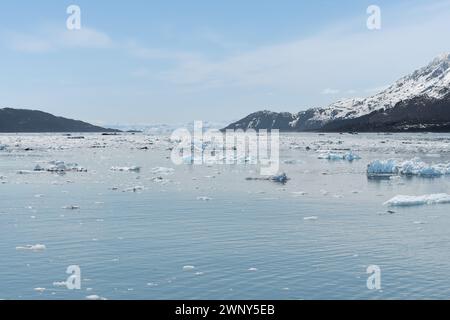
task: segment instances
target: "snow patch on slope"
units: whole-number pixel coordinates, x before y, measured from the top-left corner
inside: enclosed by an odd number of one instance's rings
[[[360,117],[382,109],[386,110],[392,108],[399,102],[419,96],[425,96],[438,99],[450,92],[450,53],[446,53],[437,57],[427,66],[417,70],[411,74],[402,78],[386,89],[377,94],[367,98],[354,98],[341,100],[334,103],[325,108],[317,108],[315,116],[310,120],[326,122],[341,119],[352,119]]]

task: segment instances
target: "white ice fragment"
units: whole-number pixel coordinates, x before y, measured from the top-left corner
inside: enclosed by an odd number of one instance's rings
[[[212,198],[204,196],[199,196],[201,197],[197,197],[197,200],[202,201],[211,201],[212,199]]]
[[[29,245],[16,247],[16,250],[23,251],[33,251],[35,252],[42,251],[46,250],[46,246],[41,244],[37,244],[35,245]]]
[[[318,217],[314,216],[309,216],[311,217],[305,217],[304,220],[307,221],[313,221],[318,220]]]
[[[87,169],[84,168],[75,163],[65,163],[64,161],[54,160],[55,161],[50,161],[47,166],[42,166],[38,164],[35,166],[34,171],[37,172],[46,172],[56,173],[77,172],[87,172]]]
[[[132,192],[134,193],[139,192],[144,190],[144,187],[142,186],[135,186],[133,187],[132,187],[124,189],[123,193],[124,192]]]
[[[433,177],[445,175],[450,175],[450,163],[440,163],[431,165],[421,161],[419,158],[415,158],[407,161],[398,161],[393,159],[385,160],[376,160],[372,162],[368,165],[367,172],[369,176],[398,175],[414,176]]]
[[[94,301],[97,300],[108,300],[105,298],[101,297],[97,295],[90,295],[85,297],[87,298],[85,299]]]
[[[53,282],[53,286],[58,287],[67,287],[67,283],[66,281],[62,281],[60,282]]]
[[[42,288],[38,287],[39,288],[34,288],[34,291],[41,293],[45,292],[46,290],[46,288]]]
[[[384,203],[384,205],[391,206],[416,206],[425,205],[442,204],[446,204],[450,203],[450,195],[446,194],[431,194],[429,195],[415,196],[411,196],[399,195],[395,197]]]
[[[154,168],[153,168],[151,172],[154,174],[169,175],[173,174],[176,171],[172,168],[158,167]]]
[[[352,162],[352,161],[361,159],[361,157],[356,154],[352,153],[354,152],[349,152],[344,154],[328,152],[329,153],[319,155],[318,157],[319,159],[334,160],[334,161],[339,160],[344,160]]]
[[[195,266],[192,266],[188,265],[183,267],[183,271],[191,271],[195,269]]]
[[[128,172],[140,172],[141,168],[142,167],[135,166],[131,166],[133,167],[113,167],[112,166],[111,171]]]
[[[74,205],[70,205],[68,206],[64,206],[63,209],[70,210],[78,210],[81,208],[78,206]]]

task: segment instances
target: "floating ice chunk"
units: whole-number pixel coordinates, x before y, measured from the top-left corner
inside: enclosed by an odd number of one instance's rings
[[[333,160],[331,161],[341,160],[352,161],[361,159],[361,157],[357,155],[352,152],[350,152],[343,154],[329,152],[329,153],[319,155],[318,158],[320,159]]]
[[[195,269],[195,266],[193,266],[187,265],[189,266],[185,266],[183,267],[183,271],[191,271]]]
[[[90,295],[85,297],[87,298],[85,299],[94,301],[97,300],[107,300],[106,298],[98,296],[99,295]]]
[[[7,146],[8,145],[2,144],[0,144],[0,151],[2,151],[6,150]]]
[[[415,196],[411,196],[399,195],[395,197],[384,203],[384,205],[391,206],[416,206],[425,205],[442,204],[446,204],[450,203],[450,195],[446,194],[431,194],[429,195]]]
[[[46,250],[46,246],[41,244],[35,244],[37,245],[32,245],[22,246],[16,247],[16,250],[21,251],[33,251],[35,252],[44,251]]]
[[[70,210],[78,210],[81,208],[78,206],[74,205],[70,205],[68,206],[64,206],[63,209]]]
[[[144,187],[142,186],[134,186],[136,187],[132,187],[124,189],[123,193],[124,192],[132,192],[137,193],[135,192],[143,191],[144,189]]]
[[[46,167],[43,167],[38,164],[35,168],[34,171],[40,172],[43,171],[51,172],[55,173],[76,172],[87,172],[87,169],[84,168],[75,163],[66,163],[63,161],[56,160],[54,161],[50,161]]]
[[[286,183],[289,179],[286,174],[287,173],[282,173],[282,174],[274,176],[273,176],[269,179],[274,182],[281,183]]]
[[[158,167],[154,168],[153,168],[151,172],[154,174],[169,175],[173,174],[176,171],[172,168]]]
[[[398,170],[397,161],[390,159],[391,160],[386,160],[384,161],[380,160],[376,160],[372,162],[368,165],[367,172],[370,175],[386,175],[397,174]]]
[[[40,171],[28,170],[19,170],[18,169],[17,174],[22,175],[27,175],[31,174],[44,173],[44,171]]]
[[[309,216],[311,217],[305,217],[304,220],[307,221],[313,221],[318,220],[318,217],[314,216]]]
[[[290,159],[286,160],[283,160],[283,163],[286,164],[293,165],[297,164],[302,163],[300,160]]]
[[[199,196],[201,197],[197,197],[197,200],[202,201],[211,201],[212,199],[212,198],[204,196]]]
[[[147,286],[152,287],[156,287],[159,285],[157,283],[153,283],[149,282],[151,283],[147,283]]]
[[[67,282],[65,281],[61,281],[63,282],[53,282],[53,286],[58,287],[67,287]]]
[[[131,166],[133,167],[113,167],[112,166],[111,171],[128,172],[140,172],[141,168],[142,167],[135,166]]]
[[[271,181],[284,184],[287,183],[288,180],[290,180],[285,173],[281,173],[283,174],[273,176],[266,178],[259,178],[247,177],[246,180],[249,181]]]
[[[248,271],[253,272],[255,272],[259,270],[256,268],[249,268]]]
[[[398,161],[393,159],[385,160],[376,160],[369,164],[367,170],[367,174],[370,176],[395,175],[420,176],[427,177],[435,177],[450,174],[450,163],[442,163],[430,165],[422,161],[418,158],[414,158],[414,159],[406,161]]]
[[[41,293],[45,292],[46,290],[46,288],[41,288],[37,287],[39,288],[34,288],[34,291]]]

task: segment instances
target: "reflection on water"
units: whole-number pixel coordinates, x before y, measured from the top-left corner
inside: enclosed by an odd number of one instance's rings
[[[82,299],[95,295],[109,299],[306,299],[449,298],[450,286],[446,271],[450,268],[450,224],[449,205],[389,208],[381,205],[395,195],[419,195],[450,192],[450,176],[432,179],[399,177],[373,180],[365,174],[367,164],[374,159],[410,159],[416,156],[429,163],[449,161],[450,135],[385,135],[291,134],[282,136],[282,168],[290,179],[285,185],[246,178],[257,176],[257,168],[244,165],[174,166],[170,161],[170,142],[164,137],[138,135],[103,137],[93,135],[76,141],[62,136],[0,136],[0,143],[10,147],[0,152],[0,299]],[[33,170],[35,164],[59,160],[85,167],[88,172],[17,174],[17,170]],[[82,274],[82,289],[70,291],[57,283],[67,279],[66,268],[71,265],[80,265]],[[355,151],[362,159],[351,162],[317,159],[325,150],[345,150]],[[371,265],[381,266],[382,291],[367,290],[367,268]],[[127,167],[140,166],[140,172],[112,172],[110,167]],[[45,245],[45,250],[19,250],[15,248],[35,244]],[[153,170],[160,167],[176,169],[172,171]]]

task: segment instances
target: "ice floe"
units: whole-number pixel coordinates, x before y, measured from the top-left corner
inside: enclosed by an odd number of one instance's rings
[[[361,157],[356,154],[355,154],[352,152],[344,153],[346,154],[327,152],[329,153],[322,154],[318,156],[318,159],[323,159],[335,161],[340,160],[352,161],[361,159]]]
[[[197,200],[202,201],[211,201],[212,199],[212,198],[205,196],[201,196],[197,197]]]
[[[183,267],[183,271],[191,271],[195,269],[195,266],[188,265]]]
[[[137,166],[125,167],[118,167],[116,166],[111,168],[111,171],[126,172],[139,172],[141,171],[141,167]]]
[[[75,205],[68,205],[70,206],[65,206],[61,209],[70,210],[79,210],[80,208],[79,206]]]
[[[51,161],[49,162],[45,165],[39,165],[41,164],[36,165],[33,171],[38,172],[42,172],[44,171],[56,173],[75,172],[87,172],[87,169],[84,168],[75,163],[66,163],[63,161],[54,160],[56,161]]]
[[[97,300],[107,300],[106,298],[96,295],[90,295],[85,297],[87,298],[85,299],[94,301]]]
[[[33,251],[35,252],[44,251],[46,250],[46,246],[41,244],[34,244],[36,245],[32,245],[20,246],[16,247],[16,250],[21,251]]]
[[[443,194],[434,194],[418,196],[411,196],[399,195],[391,199],[384,203],[384,205],[389,206],[418,206],[422,205],[445,204],[450,204],[450,195],[442,193]]]
[[[283,174],[276,175],[269,177],[262,178],[248,177],[245,179],[248,181],[270,181],[284,184],[288,181],[291,180],[287,177],[286,173],[281,173]]]
[[[125,192],[132,192],[134,193],[142,191],[145,189],[143,186],[135,186],[133,187],[127,188],[122,191]]]
[[[176,171],[172,168],[158,167],[151,169],[152,174],[169,175],[173,174]]]
[[[410,160],[404,161],[399,161],[394,159],[382,160],[376,160],[370,163],[367,168],[367,173],[369,176],[398,175],[414,176],[433,177],[441,176],[450,174],[450,163],[428,164],[422,161],[418,157]]]
[[[53,286],[58,287],[67,287],[67,283],[66,281],[62,281],[60,282],[53,282]]]

